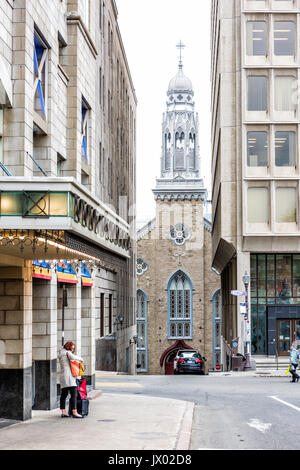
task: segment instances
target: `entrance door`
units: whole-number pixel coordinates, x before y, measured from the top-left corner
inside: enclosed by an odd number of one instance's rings
[[[280,356],[284,356],[289,355],[288,351],[290,347],[291,343],[295,342],[296,348],[300,347],[300,319],[277,319],[277,343],[278,353]]]

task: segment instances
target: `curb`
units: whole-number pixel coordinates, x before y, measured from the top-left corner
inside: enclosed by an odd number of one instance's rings
[[[101,396],[102,396],[102,391],[100,390],[94,390],[90,391],[87,395],[87,396],[89,400],[93,400]]]
[[[183,416],[180,426],[179,435],[175,446],[175,450],[189,450],[190,443],[192,430],[193,418],[194,413],[195,403],[191,402],[186,402],[186,405]]]

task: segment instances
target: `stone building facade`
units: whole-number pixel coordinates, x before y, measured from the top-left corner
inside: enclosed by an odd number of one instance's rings
[[[114,0],[96,2],[89,0],[57,0],[49,2],[38,0],[2,0],[0,7],[0,189],[1,193],[0,248],[0,418],[29,419],[32,409],[50,409],[56,407],[58,378],[57,351],[63,341],[72,340],[86,364],[85,376],[90,387],[95,385],[95,368],[134,372],[136,361],[132,338],[135,334],[135,248],[131,241],[135,235],[134,215],[135,193],[136,97],[117,21],[117,8]]]
[[[239,352],[244,353],[245,342],[251,343],[251,354],[261,361],[265,356],[287,355],[290,343],[295,340],[300,346],[300,258],[299,235],[300,231],[299,194],[299,95],[298,91],[300,58],[299,51],[299,35],[300,1],[280,0],[213,0],[211,13],[212,49],[212,196],[212,265],[220,273],[222,281],[222,336],[230,347],[234,338],[239,337]],[[240,304],[245,301],[244,295],[237,297],[231,295],[231,290],[245,291],[248,284],[248,321],[240,312]]]
[[[157,180],[153,191],[156,202],[156,217],[137,232],[137,372],[152,374],[174,374],[174,359],[178,349],[195,348],[207,359],[206,371],[214,366],[212,297],[219,288],[219,280],[217,275],[211,268],[211,228],[210,219],[207,213],[207,191],[200,176],[200,165],[198,131],[198,117],[195,111],[194,94],[191,81],[184,75],[182,62],[180,59],[178,73],[169,83],[168,91],[167,112],[163,115],[162,139],[161,176]]]

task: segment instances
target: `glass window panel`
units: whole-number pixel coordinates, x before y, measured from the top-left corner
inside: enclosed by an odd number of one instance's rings
[[[183,325],[182,323],[178,323],[177,326],[177,335],[178,337],[182,337],[183,335]]]
[[[22,194],[20,193],[6,192],[2,192],[1,195],[1,215],[22,215]]]
[[[185,323],[184,326],[184,336],[190,336],[190,325],[189,323]]]
[[[296,166],[296,133],[291,131],[285,132],[280,131],[275,133],[275,162],[276,166]]]
[[[295,55],[295,23],[291,21],[274,21],[274,54],[280,56],[291,56]]]
[[[23,209],[23,216],[31,217],[32,216],[37,217],[39,216],[44,217],[49,215],[50,198],[50,194],[46,192],[42,193],[43,192],[29,192],[27,190],[23,197],[24,202]]]
[[[267,255],[267,278],[270,279],[274,279],[275,277],[275,256],[273,255]]]
[[[293,276],[299,278],[300,278],[300,255],[293,255],[292,259],[293,261]]]
[[[185,290],[184,293],[184,314],[185,318],[189,318],[190,316],[190,292],[189,290]]]
[[[274,297],[275,295],[275,280],[272,279],[270,280],[271,279],[267,280],[267,297]]]
[[[268,132],[247,132],[247,163],[249,167],[264,166],[268,165]]]
[[[284,255],[276,255],[276,277],[278,278],[282,278],[291,277],[291,259],[292,261],[291,255],[287,254],[282,254]]]
[[[268,188],[264,187],[252,187],[248,189],[248,223],[268,223],[269,219],[269,211],[268,192]]]
[[[299,320],[295,320],[295,339],[298,340],[300,339],[300,322]]]
[[[266,260],[265,255],[258,255],[257,258],[257,270],[258,278],[265,278],[266,274]]]
[[[251,281],[254,278],[256,278],[256,255],[251,255],[250,260],[251,267],[250,269],[251,271],[250,270]]]
[[[300,297],[300,278],[294,278],[293,281],[293,296],[296,297]]]
[[[268,78],[264,76],[248,76],[248,111],[268,111]]]
[[[281,320],[279,323],[279,339],[281,340],[285,340],[290,339],[290,321],[288,320]]]
[[[257,297],[257,280],[252,278],[251,277],[251,282],[250,286],[251,292],[251,298],[253,297]]]
[[[258,297],[266,297],[266,284],[265,279],[259,279],[257,283],[258,291],[257,289]]]
[[[261,353],[265,354],[267,352],[266,347],[266,307],[264,306],[259,306],[258,309],[258,352]]]
[[[258,348],[257,345],[257,306],[252,305],[251,308],[251,342],[252,354],[254,354],[256,353]]]
[[[256,21],[248,21],[246,30],[247,36],[247,55],[252,56],[266,56],[267,52],[267,31],[266,22]]]
[[[276,222],[281,223],[291,223],[296,222],[296,187],[277,187],[276,190]]]
[[[296,78],[292,76],[275,76],[275,111],[293,111],[296,109],[297,99],[296,87],[297,85]]]
[[[283,279],[281,278],[276,280],[276,295],[281,302],[282,303],[287,303],[286,300],[291,297],[291,282],[290,278],[285,278]]]
[[[67,216],[68,214],[68,193],[51,193],[50,196],[50,216]]]

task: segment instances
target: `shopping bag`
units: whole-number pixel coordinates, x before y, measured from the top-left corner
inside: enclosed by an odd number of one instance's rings
[[[79,374],[77,375],[82,376],[85,370],[85,366],[83,362],[80,362],[79,367]]]
[[[289,365],[286,372],[286,374],[287,376],[290,371],[290,365]]]
[[[81,399],[86,399],[87,397],[86,383],[86,379],[80,379],[78,380],[77,381],[77,389],[80,395]]]
[[[70,362],[71,373],[73,377],[78,377],[80,374],[80,361],[74,360],[69,360]]]

